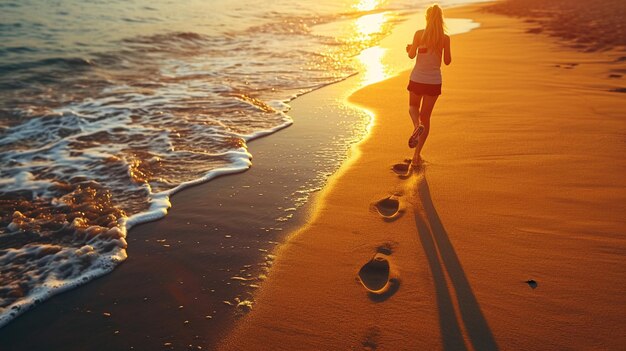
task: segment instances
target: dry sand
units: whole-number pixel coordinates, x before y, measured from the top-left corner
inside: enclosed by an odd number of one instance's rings
[[[589,52],[619,48],[626,49],[626,27],[624,23],[626,16],[626,2],[622,0],[508,0],[496,2],[486,8],[487,10],[518,17],[524,18],[525,22],[533,24],[527,31],[534,33],[546,33],[557,38],[570,47]]]
[[[614,52],[587,54],[565,50],[550,38],[526,32],[533,26],[520,20],[481,11],[480,5],[446,11],[446,16],[471,18],[481,23],[480,29],[452,38],[453,64],[444,70],[444,93],[434,110],[431,133],[423,155],[427,162],[421,170],[405,177],[397,175],[391,167],[411,155],[405,143],[411,131],[405,88],[409,72],[358,91],[351,100],[372,111],[376,117],[368,137],[355,147],[349,161],[334,175],[319,197],[311,220],[277,251],[278,258],[250,313],[220,347],[225,350],[347,350],[352,349],[405,350],[494,350],[619,349],[626,344],[626,263],[626,217],[626,142],[626,100],[621,93],[611,92],[622,79],[608,78],[608,71],[624,68]],[[357,272],[378,252],[386,253],[398,270],[400,285],[395,293],[374,300],[357,280]],[[375,203],[390,196],[399,202],[399,214],[386,219],[378,213]],[[398,46],[397,54],[404,54],[404,46]],[[535,280],[534,288],[525,282]]]

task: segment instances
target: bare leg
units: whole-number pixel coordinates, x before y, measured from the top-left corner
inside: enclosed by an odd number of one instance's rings
[[[409,113],[413,123],[414,127],[414,129],[418,127],[420,124],[420,108],[422,97],[423,96],[415,94],[411,92],[410,91]]]
[[[430,118],[435,104],[437,100],[438,96],[431,96],[425,95],[422,100],[421,111],[420,110],[419,121],[425,127],[421,135],[412,160],[412,165],[418,165],[421,161],[421,157],[420,153],[429,134],[430,126]]]

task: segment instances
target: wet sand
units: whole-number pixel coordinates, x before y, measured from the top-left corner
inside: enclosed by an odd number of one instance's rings
[[[448,10],[446,16],[471,18],[481,23],[480,29],[452,38],[453,65],[444,69],[444,91],[433,114],[431,133],[423,154],[426,161],[421,169],[403,175],[404,159],[412,156],[405,143],[412,129],[408,114],[406,84],[409,72],[358,91],[350,100],[375,113],[375,120],[368,136],[352,150],[351,156],[318,197],[310,221],[277,250],[274,265],[256,297],[256,305],[220,346],[221,350],[466,350],[493,350],[620,349],[626,342],[626,320],[620,306],[626,305],[626,268],[623,258],[626,251],[626,177],[626,143],[626,100],[616,91],[623,78],[610,77],[611,71],[625,69],[619,51],[584,53],[562,47],[553,38],[528,32],[534,26],[522,20],[486,12],[481,5]],[[374,291],[382,285],[376,279],[390,271],[393,285],[382,294],[367,292],[368,283]],[[390,266],[368,264],[374,256],[388,261]],[[404,44],[413,34],[407,33],[405,42],[399,42],[397,55],[404,55]]]
[[[244,173],[218,178],[206,183],[183,190],[172,197],[172,206],[166,218],[132,228],[128,235],[128,259],[111,273],[82,286],[55,296],[0,329],[0,351],[45,350],[109,350],[212,349],[248,310],[252,297],[272,263],[274,247],[290,232],[302,225],[307,217],[308,205],[298,207],[309,192],[314,190],[326,171],[336,169],[346,153],[345,137],[357,138],[364,134],[367,120],[359,108],[345,108],[344,100],[355,81],[348,80],[299,97],[291,105],[295,124],[269,137],[254,140],[248,146],[253,158],[253,167]]]
[[[346,85],[338,84],[302,97],[293,103],[296,124],[273,136],[252,142],[253,168],[244,174],[220,178],[177,194],[167,218],[135,228],[129,233],[129,259],[111,274],[53,298],[0,329],[0,350],[37,350],[210,349],[224,339],[223,348],[248,350],[361,349],[479,349],[619,349],[626,341],[623,313],[625,281],[624,202],[624,98],[619,92],[625,67],[618,51],[584,54],[567,50],[547,36],[530,34],[537,25],[466,8],[446,12],[448,17],[474,18],[483,24],[480,30],[453,38],[453,65],[445,69],[444,93],[433,115],[433,130],[424,154],[427,162],[422,171],[401,178],[392,168],[404,169],[403,159],[411,156],[405,143],[411,128],[406,109],[406,74],[355,93],[352,101],[376,113],[370,136],[350,153],[351,157],[310,208],[300,208],[290,222],[276,222],[277,231],[260,224],[285,215],[285,196],[300,188],[296,180],[318,169],[310,143],[333,135],[333,125],[319,126],[318,116],[345,94]],[[369,294],[357,279],[360,269],[377,254],[389,260],[398,280],[383,295]],[[290,242],[269,255],[279,241],[307,219],[309,224],[290,236]],[[279,257],[265,284],[260,278],[272,264],[274,255]],[[368,266],[364,273],[375,284],[378,271]],[[244,316],[253,295],[252,312],[238,324],[236,315]],[[404,54],[405,35],[400,36],[397,54]],[[235,276],[254,279],[250,281],[231,279]],[[343,115],[332,121],[346,123]],[[534,289],[525,281],[535,279]]]

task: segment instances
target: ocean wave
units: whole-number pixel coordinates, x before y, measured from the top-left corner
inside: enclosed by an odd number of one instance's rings
[[[71,53],[11,62],[0,60],[0,183],[0,327],[49,296],[84,283],[111,270],[126,258],[126,234],[133,225],[163,217],[170,206],[169,196],[185,187],[207,181],[217,176],[245,171],[252,164],[246,145],[250,140],[270,134],[291,124],[288,102],[300,95],[344,79],[356,73],[351,60],[360,50],[377,42],[391,29],[384,25],[380,31],[361,39],[343,38],[313,33],[312,27],[356,18],[379,11],[355,11],[332,14],[279,14],[260,10],[259,24],[242,29],[228,29],[216,34],[181,31],[135,35],[115,41],[114,49],[75,55]],[[11,55],[28,55],[29,49],[2,48]]]

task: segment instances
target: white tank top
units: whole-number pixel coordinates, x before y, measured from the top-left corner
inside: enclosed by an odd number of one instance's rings
[[[410,80],[418,83],[431,84],[442,84],[441,65],[442,51],[436,52],[438,50],[431,50],[421,46],[418,50],[415,64],[410,77]]]

